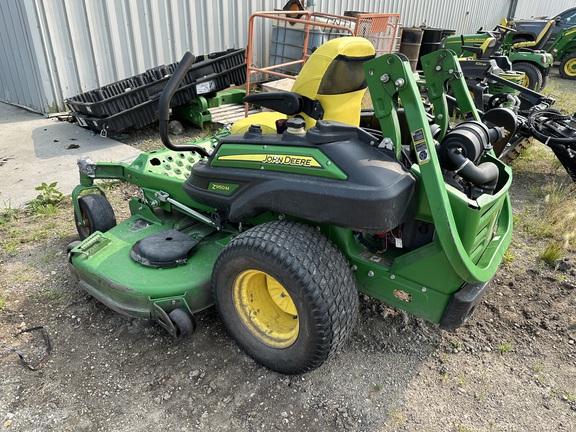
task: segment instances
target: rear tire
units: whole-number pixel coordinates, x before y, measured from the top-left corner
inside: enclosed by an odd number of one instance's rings
[[[358,296],[355,280],[349,264],[339,251],[329,240],[313,227],[293,222],[270,222],[252,228],[232,240],[218,258],[213,271],[212,284],[215,303],[225,328],[243,350],[259,363],[277,372],[287,374],[298,374],[316,369],[334,354],[349,334],[357,318],[358,308]]]
[[[541,88],[543,79],[540,70],[534,65],[530,63],[526,62],[517,62],[513,64],[513,69],[517,71],[524,72],[526,76],[523,82],[519,83],[523,86],[532,90],[538,91]]]
[[[576,80],[576,53],[572,53],[564,56],[561,61],[559,67],[559,72],[561,77],[565,79]]]
[[[92,234],[97,231],[103,232],[107,231],[116,225],[116,220],[114,212],[109,202],[105,196],[98,194],[90,194],[82,196],[78,199],[81,215],[81,221],[74,212],[76,226],[80,239],[83,240]]]

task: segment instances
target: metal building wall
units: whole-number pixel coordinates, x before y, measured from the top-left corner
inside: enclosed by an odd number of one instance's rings
[[[526,19],[538,16],[554,16],[564,11],[565,10],[576,6],[576,2],[573,0],[555,0],[551,1],[533,0],[519,0],[514,18],[521,19]]]
[[[64,99],[140,73],[152,67],[178,61],[187,49],[198,55],[246,46],[247,22],[252,12],[282,7],[285,0],[9,0],[0,0],[0,100],[46,114],[65,110]]]
[[[201,54],[246,46],[248,21],[251,14],[257,11],[280,9],[287,0],[0,0],[0,101],[22,106],[41,113],[65,111],[64,99],[137,74],[151,67],[178,61],[186,50]],[[459,32],[473,32],[480,26],[491,28],[507,15],[512,0],[330,0],[306,0],[310,10],[341,14],[347,10],[400,13],[403,26],[417,26],[425,21],[428,26],[453,29]],[[572,5],[573,0],[518,0],[516,16],[554,14]],[[267,64],[270,43],[269,29],[258,30],[259,51],[254,58],[259,67]]]
[[[0,3],[0,100],[28,108],[34,111],[45,112],[45,106],[49,104],[42,81],[42,77],[45,71],[41,70],[34,48],[35,43],[38,43],[38,38],[34,38],[30,26],[30,22],[25,10],[19,0],[5,0]]]
[[[456,30],[459,33],[467,33],[475,31],[481,26],[491,28],[499,22],[507,14],[511,0],[487,0],[481,1],[471,0],[338,0],[315,0],[315,10],[332,13],[341,13],[346,10],[387,13],[400,13],[400,21],[404,27],[419,26],[424,23],[430,27]]]

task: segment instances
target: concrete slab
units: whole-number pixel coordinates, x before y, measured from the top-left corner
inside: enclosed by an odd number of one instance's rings
[[[95,161],[130,162],[140,153],[137,149],[108,138],[103,138],[98,135],[92,136],[89,131],[73,124],[43,117],[20,108],[0,102],[0,210],[7,207],[18,208],[39,195],[35,188],[43,183],[58,182],[57,189],[68,195],[78,183],[79,177],[76,162],[80,157],[89,156]]]

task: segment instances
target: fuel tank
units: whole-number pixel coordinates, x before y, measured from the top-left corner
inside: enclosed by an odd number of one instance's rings
[[[233,222],[242,222],[268,210],[313,221],[365,232],[382,232],[387,231],[414,217],[417,207],[417,182],[415,177],[389,153],[377,147],[377,139],[360,128],[331,121],[318,121],[316,126],[301,134],[286,132],[277,135],[261,134],[257,125],[244,134],[231,135],[222,139],[209,158],[194,165],[190,176],[182,187],[194,201],[219,209],[225,218]]]

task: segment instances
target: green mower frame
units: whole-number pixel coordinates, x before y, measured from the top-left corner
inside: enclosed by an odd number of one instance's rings
[[[165,149],[144,153],[130,164],[80,161],[80,183],[72,193],[76,223],[82,241],[69,245],[69,268],[81,287],[115,311],[133,317],[156,320],[174,336],[188,336],[195,328],[194,314],[215,304],[226,329],[241,347],[258,362],[278,372],[292,374],[314,370],[334,354],[350,332],[357,317],[357,290],[448,329],[455,329],[470,318],[500,263],[512,237],[512,214],[508,192],[512,179],[511,169],[492,154],[490,140],[502,139],[503,132],[481,125],[454,52],[441,49],[422,58],[435,115],[434,122],[427,116],[407,58],[389,53],[363,64],[381,136],[368,134],[356,127],[321,120],[304,135],[262,135],[256,127],[244,134],[230,135],[226,130],[210,138],[179,146],[171,144],[167,134],[169,100],[194,57],[186,54],[165,89],[160,102],[160,127]],[[96,180],[116,179],[139,186],[140,195],[129,200],[130,217],[117,225],[112,209]],[[398,225],[384,227],[378,212],[387,215],[395,205],[365,204],[357,197],[379,195],[383,190],[402,195],[408,217],[402,216]],[[451,88],[468,122],[452,130],[448,122],[446,88]],[[374,172],[399,180],[378,186],[354,186],[356,181],[381,181]],[[469,140],[481,142],[478,155],[459,142]],[[460,181],[469,169],[472,180],[488,172],[491,180]],[[234,212],[241,195],[251,212]],[[330,190],[348,190],[339,207],[339,191],[331,202]],[[269,189],[284,200],[260,200]],[[461,161],[463,166],[446,168],[447,158]],[[455,179],[471,186],[461,188]],[[281,189],[272,189],[287,178]],[[168,258],[157,252],[168,250]]]

